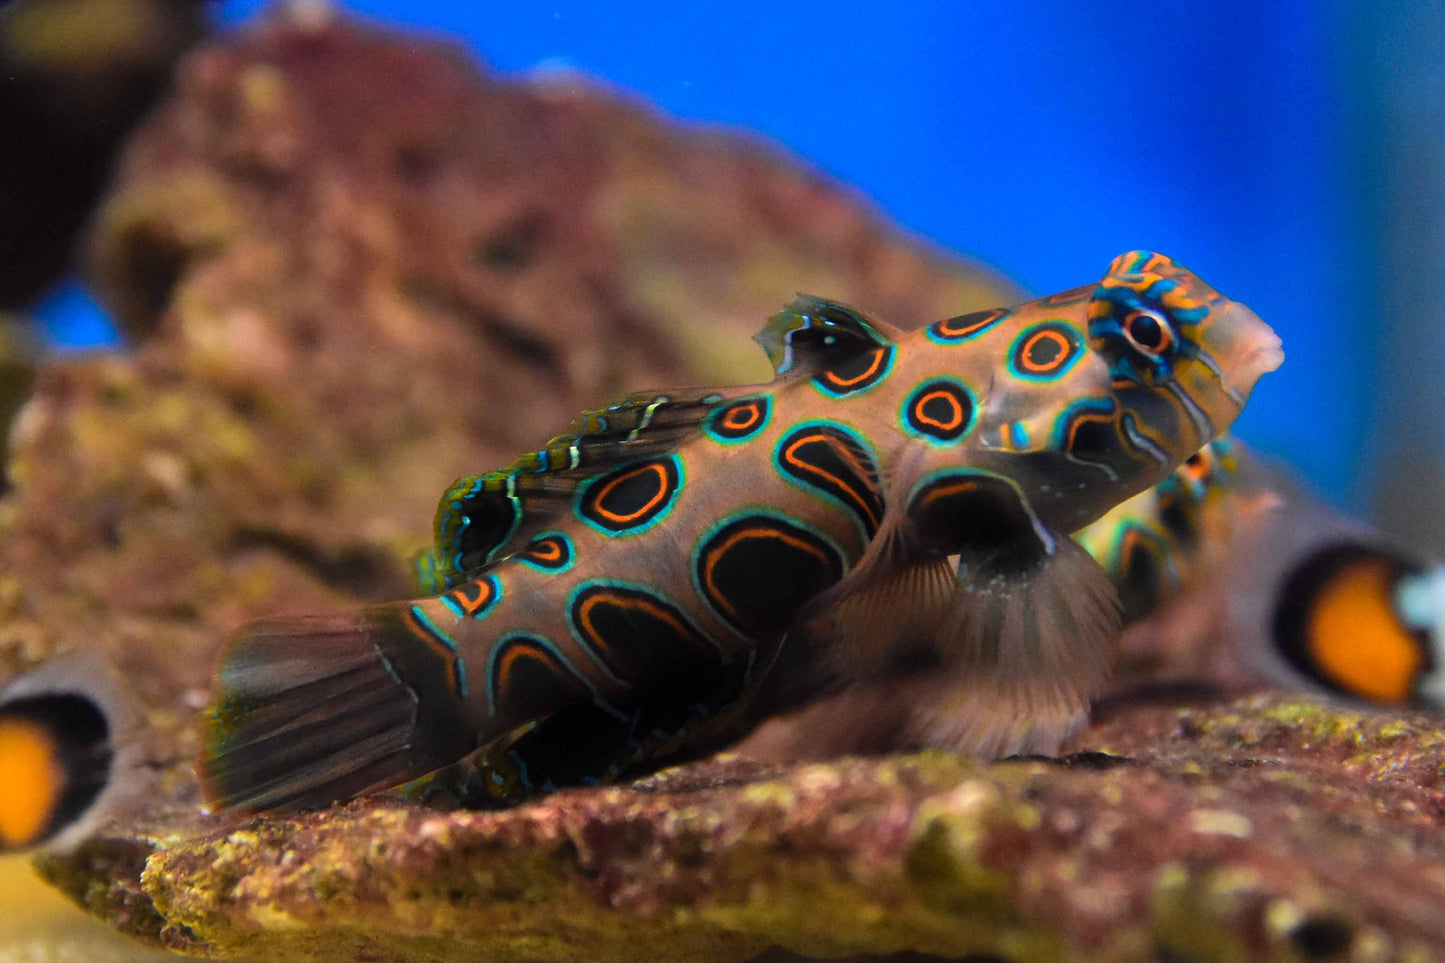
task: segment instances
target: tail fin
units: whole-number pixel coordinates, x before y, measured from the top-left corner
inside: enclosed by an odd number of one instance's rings
[[[412,779],[455,761],[475,747],[462,702],[445,690],[441,665],[404,626],[405,602],[338,617],[269,619],[244,627],[230,645],[220,669],[217,700],[203,725],[205,740],[199,771],[207,798],[218,807],[266,810],[314,807]]]
[[[104,816],[113,812],[123,800],[140,796],[136,780],[140,753],[133,710],[119,692],[109,668],[96,655],[63,655],[14,680],[0,694],[0,841],[0,853],[38,847],[62,847],[79,839]]]

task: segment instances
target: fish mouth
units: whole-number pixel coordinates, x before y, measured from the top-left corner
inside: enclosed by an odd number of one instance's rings
[[[1223,343],[1214,355],[1222,370],[1221,383],[1225,391],[1242,406],[1247,400],[1257,382],[1262,376],[1275,370],[1283,363],[1285,357],[1280,337],[1248,307],[1233,301],[1225,310],[1218,325]]]

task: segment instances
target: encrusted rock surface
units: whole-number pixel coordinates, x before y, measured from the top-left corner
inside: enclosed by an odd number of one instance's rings
[[[1445,953],[1444,733],[1429,720],[1353,714],[1271,695],[1182,707],[1124,703],[1082,737],[1073,757],[982,765],[938,754],[795,765],[721,757],[625,787],[569,792],[503,813],[442,813],[380,798],[302,817],[259,820],[201,814],[188,762],[216,651],[231,628],[253,615],[332,609],[408,591],[406,557],[425,542],[434,500],[455,475],[498,464],[543,440],[577,410],[621,389],[766,377],[748,334],[797,288],[837,296],[905,325],[1012,299],[1004,284],[896,235],[846,191],[752,143],[674,126],[576,81],[506,82],[484,76],[451,48],[362,30],[309,5],[187,59],[174,96],[133,144],[90,244],[97,272],[136,346],[124,354],[46,364],[13,439],[12,490],[0,503],[0,675],[77,644],[102,647],[131,679],[164,763],[147,806],[70,854],[43,857],[41,872],[91,912],[141,940],[199,955],[274,960],[743,960],[766,951],[823,956],[902,952],[1015,959],[1410,959]]]
[[[769,767],[729,756],[670,771],[631,786],[569,792],[501,813],[439,813],[378,799],[298,818],[248,821],[151,848],[120,832],[85,849],[79,859],[47,861],[44,872],[138,935],[190,952],[306,960],[744,960],[770,946],[815,957],[903,951],[1017,960],[1429,959],[1445,950],[1444,731],[1428,720],[1352,714],[1265,694],[1230,703],[1181,709],[1138,706],[1087,733],[1073,756],[976,764],[942,753]],[[98,894],[97,878],[124,881]]]

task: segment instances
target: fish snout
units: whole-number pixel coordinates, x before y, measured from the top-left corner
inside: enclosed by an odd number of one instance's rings
[[[1242,303],[1230,302],[1211,329],[1209,352],[1219,367],[1223,389],[1241,406],[1247,401],[1255,385],[1262,376],[1277,369],[1284,361],[1282,340],[1255,312]]]

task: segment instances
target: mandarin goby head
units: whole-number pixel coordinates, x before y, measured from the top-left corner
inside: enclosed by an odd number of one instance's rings
[[[1223,296],[1188,269],[1159,253],[1134,250],[1115,259],[1088,304],[1089,344],[1107,364],[1116,394],[1138,397],[1139,390],[1151,391],[1180,414],[1178,436],[1186,447],[1196,450],[1224,431],[1236,420],[1260,376],[1277,368],[1284,358],[1279,337],[1248,308]],[[1175,420],[1162,414],[1156,420],[1166,423]]]
[[[940,343],[998,332],[989,387],[982,398],[979,429],[981,466],[1014,477],[1044,521],[1066,532],[1090,523],[1111,506],[1156,483],[1233,424],[1258,379],[1283,361],[1279,338],[1247,308],[1220,295],[1190,271],[1160,254],[1135,250],[1114,259],[1102,281],[1003,310],[984,312],[933,325],[930,337]]]

